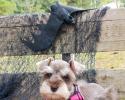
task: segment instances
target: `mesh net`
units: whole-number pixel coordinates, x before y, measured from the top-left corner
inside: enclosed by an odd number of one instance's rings
[[[95,57],[97,44],[99,41],[101,26],[102,23],[101,20],[105,14],[108,8],[106,6],[105,8],[96,10],[93,12],[92,17],[90,14],[92,13],[87,14],[86,18],[84,15],[84,13],[79,16],[78,17],[76,21],[76,24],[75,33],[76,31],[75,38],[76,43],[75,41],[76,51],[80,52],[83,51],[84,51],[81,55],[80,57],[79,54],[76,54],[76,57],[81,59],[78,60],[82,59],[81,63],[82,62],[84,61],[84,63],[88,69],[94,68],[95,64]],[[85,22],[81,21],[85,18]],[[80,35],[82,36],[79,36]]]
[[[0,99],[3,100],[40,100],[39,88],[40,84],[39,85],[40,78],[36,72],[36,62],[40,60],[40,59],[44,59],[50,56],[54,56],[54,58],[61,58],[61,56],[59,55],[53,55],[45,56],[41,55],[38,55],[34,56],[14,56],[8,57],[10,56],[2,57],[1,56],[0,64],[1,68],[0,66]],[[92,16],[88,15],[85,22],[82,21],[83,17],[84,14],[80,14],[80,16],[74,15],[77,17],[75,31],[75,45],[78,45],[82,48],[75,48],[77,52],[78,51],[85,51],[81,54],[75,54],[75,56],[77,60],[82,62],[86,65],[88,69],[93,68],[95,64],[95,60],[96,48],[97,43],[99,40],[101,25],[101,18],[105,15],[107,8],[103,8],[105,9],[97,10],[95,11]],[[77,36],[80,34],[82,36]]]
[[[11,56],[1,57],[0,60],[0,66],[2,66],[0,70],[0,100],[41,100],[39,92],[39,86],[40,86],[39,82],[40,78],[38,74],[37,72],[36,74],[36,63],[41,60],[43,59],[47,59],[49,57],[54,57],[56,59],[61,59],[61,55],[58,55],[57,53],[56,57],[53,53],[53,55],[40,55],[22,56]]]

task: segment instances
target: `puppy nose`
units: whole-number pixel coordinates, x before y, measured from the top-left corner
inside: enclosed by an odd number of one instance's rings
[[[51,87],[51,91],[54,92],[56,92],[58,88],[59,87]]]

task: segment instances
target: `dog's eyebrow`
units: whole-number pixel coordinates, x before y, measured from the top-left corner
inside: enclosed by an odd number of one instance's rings
[[[60,70],[61,75],[65,76],[66,75],[69,73],[69,68],[67,67]]]

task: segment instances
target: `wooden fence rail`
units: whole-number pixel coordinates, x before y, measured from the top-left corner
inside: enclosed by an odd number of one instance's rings
[[[31,50],[22,44],[19,39],[19,36],[26,36],[26,37],[31,35],[31,33],[38,33],[39,31],[38,27],[36,26],[39,24],[46,24],[49,17],[49,14],[43,15],[45,14],[35,14],[31,15],[26,14],[28,15],[22,15],[6,16],[0,17],[0,42],[1,40],[0,49],[0,55],[17,55],[34,54]],[[125,33],[124,35],[125,29],[125,9],[109,9],[105,15],[101,20],[102,22],[101,29],[101,33],[100,42],[99,42],[97,47],[97,51],[108,51],[125,50]],[[51,48],[46,52],[40,52],[43,53],[75,53],[84,51],[81,48],[77,50],[76,51],[75,47],[79,48],[80,47],[74,44],[75,40],[75,36],[74,27],[72,26],[63,25],[63,26],[60,31],[62,33],[56,40],[52,48]],[[94,10],[91,10],[83,14],[82,17],[83,24],[85,21],[87,16],[90,16],[90,18],[93,14]],[[78,43],[82,41],[78,39],[78,40],[77,41]],[[78,38],[81,36],[82,35],[78,35]]]

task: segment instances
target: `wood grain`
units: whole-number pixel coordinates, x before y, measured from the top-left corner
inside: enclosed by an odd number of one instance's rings
[[[46,24],[48,20],[49,16],[49,14],[35,14],[29,15],[31,14],[28,15],[20,15],[8,16],[4,16],[0,17],[0,43],[1,41],[0,48],[0,55],[14,55],[39,54],[43,54],[62,53],[73,53],[84,52],[83,48],[80,45],[78,45],[83,43],[83,39],[80,37],[84,34],[82,33],[76,34],[75,32],[75,30],[73,25],[63,25],[59,32],[61,33],[61,35],[57,37],[55,42],[54,42],[52,47],[50,49],[43,52],[39,52],[35,53],[33,52],[23,44],[20,41],[19,37],[21,36],[22,38],[26,37],[30,37],[32,33],[35,34],[39,33],[40,31],[37,25],[44,24]],[[99,42],[97,47],[97,51],[117,51],[125,50],[125,36],[124,31],[125,33],[125,9],[109,9],[105,15],[101,20],[102,21],[101,28],[101,32],[100,42]],[[88,22],[91,24],[93,23],[92,20],[88,19],[86,19],[88,15],[91,18],[93,16],[94,10],[89,10],[91,11],[84,12],[82,15],[82,19],[83,23]],[[78,15],[77,19],[81,18],[81,15]],[[75,38],[76,39],[78,40],[76,42]],[[77,38],[76,35],[77,34]]]
[[[120,70],[116,69],[116,70],[111,69],[113,70],[109,70],[107,69],[103,70],[99,69],[101,70],[97,70],[97,79],[98,83],[104,87],[113,86],[118,90],[119,97],[124,99],[121,100],[124,100],[125,98],[125,88],[124,83],[125,85],[125,78],[124,80],[125,75],[124,71],[125,71],[124,69],[118,69]]]

